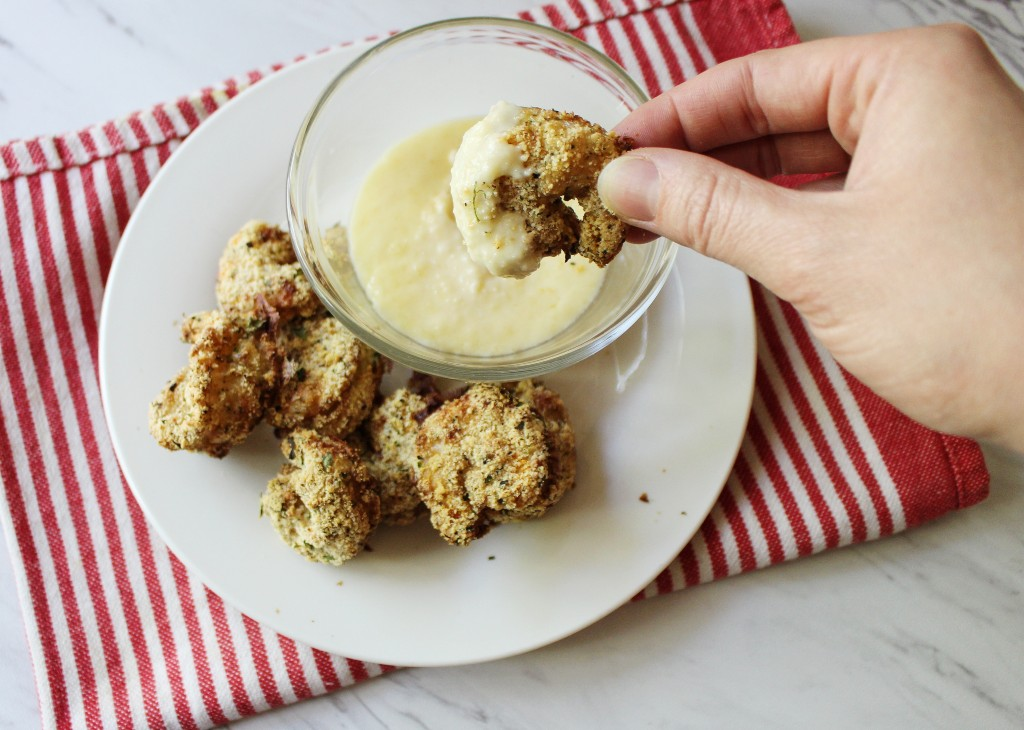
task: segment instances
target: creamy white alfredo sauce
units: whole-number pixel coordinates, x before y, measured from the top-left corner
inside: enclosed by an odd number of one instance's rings
[[[524,155],[518,147],[506,141],[508,134],[517,123],[522,108],[501,100],[495,104],[486,116],[467,130],[453,160],[451,172],[451,189],[456,224],[463,235],[471,259],[482,265],[495,275],[520,278],[534,272],[540,264],[541,257],[526,246],[525,218],[519,213],[500,208],[493,182],[504,175],[516,180],[528,176],[531,171],[525,164]]]
[[[541,343],[567,328],[589,305],[602,285],[604,271],[579,256],[567,262],[559,258],[545,258],[536,272],[523,279],[497,277],[471,259],[455,221],[450,184],[453,157],[465,132],[477,120],[459,120],[431,127],[398,144],[386,154],[368,176],[356,201],[349,230],[350,257],[357,275],[373,305],[385,320],[412,338],[434,348],[454,353],[487,356],[511,353]]]

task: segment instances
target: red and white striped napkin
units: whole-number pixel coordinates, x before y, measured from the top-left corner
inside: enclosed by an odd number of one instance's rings
[[[13,558],[46,728],[207,727],[361,681],[390,668],[323,653],[279,635],[234,610],[194,578],[151,531],[120,473],[104,423],[97,376],[98,315],[106,276],[127,219],[150,180],[183,138],[243,88],[277,69],[268,68],[173,102],[77,133],[0,145],[0,349],[6,385],[0,389],[0,476],[4,503],[0,514]],[[754,283],[753,291],[759,329],[756,393],[747,435],[721,498],[693,541],[640,597],[663,593],[835,547],[885,536],[979,501],[987,495],[988,476],[977,444],[928,431],[901,415],[840,369],[811,337],[794,310]],[[565,29],[609,54],[656,94],[727,58],[799,41],[779,0],[569,0],[521,14],[523,18]]]

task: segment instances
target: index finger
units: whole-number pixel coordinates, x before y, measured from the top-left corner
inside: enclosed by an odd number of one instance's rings
[[[851,106],[856,104],[856,85],[865,60],[880,55],[875,51],[886,46],[875,36],[827,39],[779,49],[772,49],[724,62],[658,96],[632,112],[615,129],[620,135],[630,137],[638,146],[665,147],[702,152],[771,135],[813,132],[830,129],[847,152],[852,151],[856,137],[842,120],[851,118]]]

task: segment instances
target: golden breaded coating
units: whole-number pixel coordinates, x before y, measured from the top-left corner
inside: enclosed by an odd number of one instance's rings
[[[400,388],[385,398],[372,412],[363,427],[367,444],[365,461],[370,472],[376,479],[381,500],[382,520],[385,524],[403,525],[411,523],[426,510],[417,490],[417,468],[415,444],[420,425],[430,411],[430,405],[424,397],[406,388]]]
[[[285,430],[310,427],[324,435],[343,438],[356,429],[369,413],[373,405],[387,361],[352,335],[340,322],[330,316],[293,320],[282,324],[281,346],[285,357],[281,387],[267,413],[267,419],[274,427]]]
[[[192,344],[187,364],[151,404],[149,410],[149,425],[151,433],[162,446],[171,450],[203,451],[217,457],[223,457],[232,446],[242,443],[264,414],[280,378],[281,366],[271,327],[262,321],[254,331],[218,311],[199,313],[186,319],[182,326],[182,338]]]
[[[230,316],[244,321],[254,316],[261,316],[262,310],[268,307],[276,311],[282,320],[315,315],[323,311],[323,306],[316,296],[296,259],[288,233],[280,228],[261,221],[249,221],[229,241],[221,257],[216,285],[216,296],[221,309]]]
[[[367,539],[380,521],[380,502],[371,476],[354,449],[343,441],[305,430],[297,430],[284,439],[281,448],[288,460],[275,478],[271,480],[261,498],[261,515],[268,515],[276,531],[287,544],[311,561],[339,565],[352,558],[364,549]]]
[[[522,278],[536,271],[544,257],[582,255],[600,267],[608,264],[621,249],[628,226],[604,207],[596,188],[597,177],[606,164],[632,146],[630,142],[574,114],[497,102],[486,116],[468,128],[452,160],[450,184],[454,218],[472,260],[497,276]]]
[[[418,491],[431,513],[431,523],[449,543],[462,546],[486,534],[495,524],[539,517],[572,486],[575,473],[575,450],[565,408],[553,392],[535,388],[528,380],[513,389],[493,384],[474,384],[461,396],[449,401],[424,420],[416,440],[416,452],[419,463]],[[551,434],[539,408],[552,419]]]
[[[618,254],[625,239],[627,225],[605,208],[597,192],[597,177],[606,164],[631,147],[628,141],[574,114],[531,107],[523,109],[507,140],[524,151],[524,165],[534,173],[519,180],[505,176],[495,182],[500,205],[524,215],[530,248],[546,256],[563,254],[567,257],[578,253],[599,266],[605,266]],[[583,210],[582,220],[564,203],[562,199],[575,199]]]
[[[181,341],[190,344],[194,344],[204,331],[221,320],[223,316],[219,310],[213,310],[196,313],[189,316],[185,317],[180,326],[180,333]]]
[[[575,484],[576,464],[575,435],[570,422],[568,410],[561,398],[556,392],[539,383],[527,379],[515,384],[514,396],[534,409],[543,421],[545,430],[545,441],[548,451],[548,492],[544,498],[553,504],[558,501]]]

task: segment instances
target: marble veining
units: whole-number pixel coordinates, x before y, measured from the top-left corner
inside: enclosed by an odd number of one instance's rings
[[[917,24],[930,24],[957,21],[970,25],[982,33],[992,49],[1018,80],[1024,78],[1024,4],[1017,0],[970,0],[966,2],[950,2],[946,0],[877,0],[883,3],[897,5],[904,9]]]

